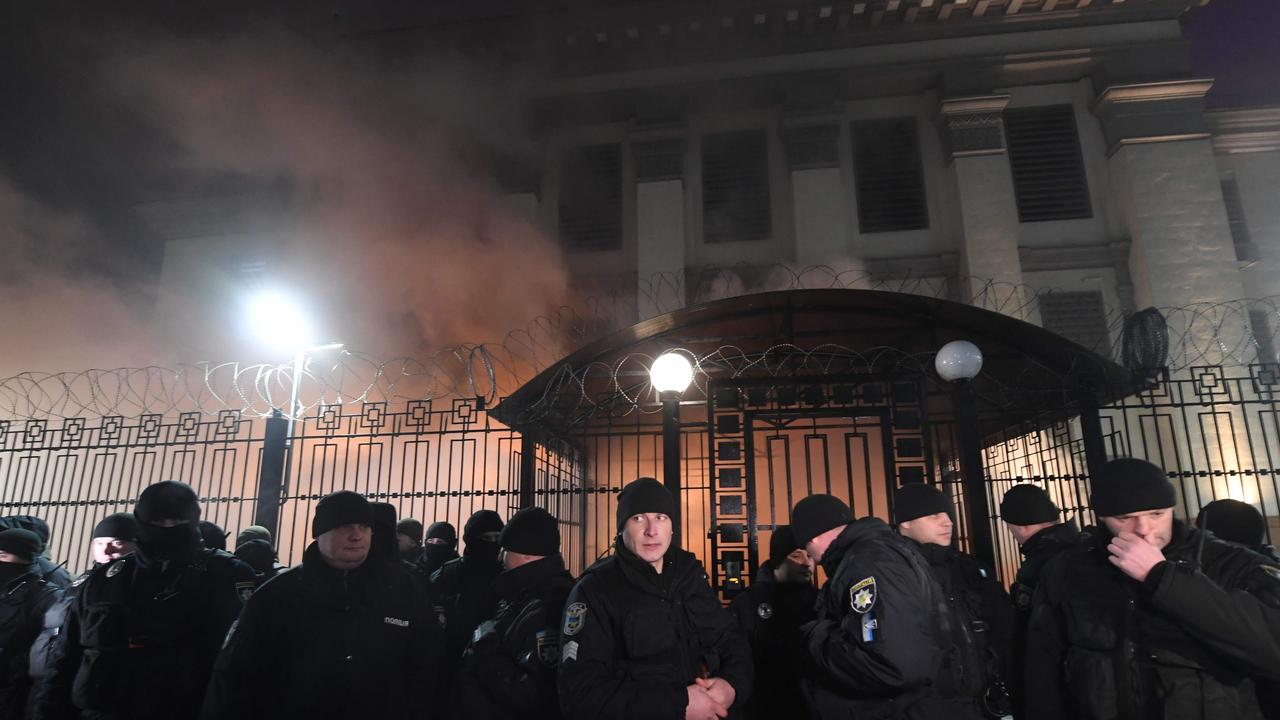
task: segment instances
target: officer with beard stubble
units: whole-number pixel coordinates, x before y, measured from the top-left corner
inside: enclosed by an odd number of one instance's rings
[[[247,565],[225,552],[203,548],[197,525],[201,513],[194,489],[181,482],[165,481],[147,487],[139,497],[133,513],[138,523],[137,551],[94,568],[69,609],[63,630],[55,644],[35,717],[44,720],[81,717],[124,718],[131,720],[192,720],[197,717],[214,660],[226,634],[254,587],[254,573]]]

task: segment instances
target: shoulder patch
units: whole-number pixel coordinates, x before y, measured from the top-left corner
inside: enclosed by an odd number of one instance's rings
[[[760,603],[757,607],[757,614],[760,619],[767,620],[773,616],[773,607],[768,603]]]
[[[579,643],[576,641],[569,641],[563,645],[561,656],[561,661],[564,662],[572,660],[576,662],[578,655]]]
[[[587,614],[587,606],[581,602],[574,602],[566,609],[563,629],[563,633],[568,636],[573,636],[579,633],[585,623],[585,619]]]
[[[849,593],[851,610],[860,614],[865,614],[873,608],[877,599],[876,581],[872,575],[859,581],[850,587]]]
[[[125,562],[125,558],[118,558],[109,566],[105,574],[109,579],[116,576],[122,571]]]
[[[251,582],[238,582],[234,584],[236,592],[242,603],[246,603],[255,590],[255,583]]]
[[[561,653],[560,646],[560,639],[557,634],[545,630],[541,630],[536,633],[537,654],[540,660],[547,666],[553,666],[558,662]]]
[[[1261,568],[1269,575],[1276,580],[1280,580],[1280,568],[1272,565],[1262,565]]]

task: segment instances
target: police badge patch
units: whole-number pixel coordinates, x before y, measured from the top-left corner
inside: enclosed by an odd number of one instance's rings
[[[538,656],[545,665],[553,666],[558,662],[560,654],[560,645],[558,636],[543,630],[536,633],[537,651]]]
[[[252,582],[235,583],[235,589],[239,597],[242,604],[247,602],[255,589],[255,584]]]
[[[581,602],[576,602],[569,605],[566,611],[563,631],[564,635],[573,636],[579,633],[584,625],[587,612],[587,606]]]
[[[860,614],[865,614],[873,608],[877,599],[876,582],[874,577],[867,577],[852,585],[849,592],[851,609]]]
[[[773,616],[773,609],[771,605],[767,603],[760,603],[757,608],[757,613],[760,619],[767,620]]]

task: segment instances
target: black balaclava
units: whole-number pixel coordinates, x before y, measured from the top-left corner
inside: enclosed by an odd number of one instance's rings
[[[20,562],[12,563],[0,563],[0,588],[29,571],[31,563],[38,554],[43,543],[35,533],[24,529],[8,529],[0,533],[0,549],[13,555],[18,558]]]
[[[465,524],[463,537],[465,544],[463,556],[481,562],[497,562],[500,549],[500,544],[497,536],[501,534],[504,524],[497,512],[490,510],[479,510],[472,515]],[[483,537],[486,533],[495,535],[492,540]]]
[[[443,521],[432,522],[427,530],[423,553],[428,562],[437,567],[458,556],[456,552],[457,540],[456,530],[450,523]]]
[[[199,551],[203,545],[197,524],[200,514],[197,495],[189,485],[175,481],[164,481],[147,487],[139,497],[133,513],[138,522],[137,555],[140,564],[145,565],[189,557]],[[154,524],[163,520],[184,520],[183,524],[167,527]]]

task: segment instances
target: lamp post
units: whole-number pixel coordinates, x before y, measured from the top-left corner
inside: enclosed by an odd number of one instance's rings
[[[299,396],[302,376],[309,354],[343,347],[343,343],[314,344],[312,325],[300,306],[291,295],[271,290],[250,298],[248,308],[248,322],[260,342],[278,353],[291,352],[293,357],[288,414],[282,414],[277,408],[267,422],[258,492],[258,505],[254,521],[278,534],[278,510],[280,499],[288,490],[294,452],[293,441],[300,404]]]
[[[693,380],[693,367],[684,353],[670,351],[657,358],[650,369],[651,384],[658,393],[662,406],[663,444],[663,483],[674,498],[677,515],[673,520],[674,531],[678,542],[682,508],[681,485],[680,404],[681,396]]]
[[[952,384],[952,397],[960,444],[960,455],[967,520],[973,555],[995,568],[994,545],[990,522],[990,514],[985,477],[981,454],[982,439],[975,399],[969,382],[980,373],[983,362],[981,350],[971,342],[956,339],[940,348],[935,358],[935,368],[942,379]]]

